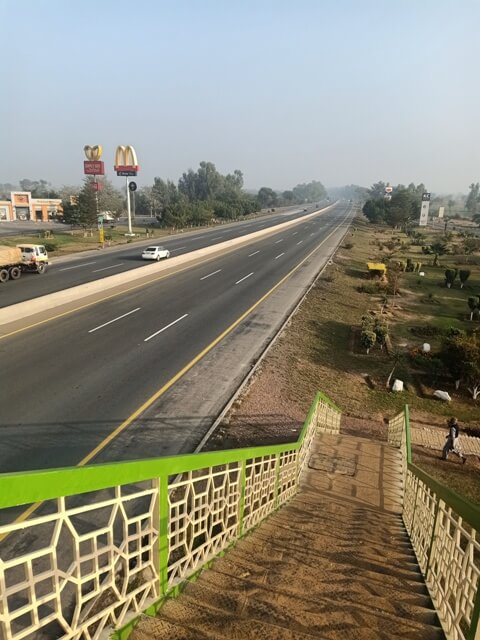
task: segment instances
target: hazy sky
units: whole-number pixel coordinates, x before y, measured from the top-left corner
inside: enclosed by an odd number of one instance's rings
[[[480,0],[351,1],[343,0],[235,1],[75,0],[0,0],[2,43],[0,116],[1,120],[0,182],[45,178],[56,185],[81,181],[84,144],[103,144],[105,160],[114,183],[124,184],[113,172],[113,155],[117,144],[134,144],[142,167],[137,182],[150,185],[155,175],[176,180],[183,171],[209,159],[223,172],[242,169],[247,187],[287,189],[299,182],[319,179],[327,186],[355,183],[367,186],[380,179],[395,183],[424,182],[428,189],[439,192],[466,191],[469,182],[480,180],[480,80]]]

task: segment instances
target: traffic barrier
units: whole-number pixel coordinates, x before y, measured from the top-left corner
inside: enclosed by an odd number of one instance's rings
[[[333,204],[298,219],[288,221],[271,228],[259,230],[246,235],[190,252],[159,263],[155,263],[138,269],[134,269],[80,285],[5,307],[0,310],[0,326],[30,317],[98,294],[150,276],[154,276],[184,264],[192,263],[203,258],[210,258],[243,245],[248,244],[254,240],[303,222],[332,208]]]

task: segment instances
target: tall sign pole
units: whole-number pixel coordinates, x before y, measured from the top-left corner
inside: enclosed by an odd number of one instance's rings
[[[420,213],[419,226],[427,226],[428,221],[429,207],[430,202],[431,194],[430,192],[424,192],[422,196],[421,210]]]
[[[119,145],[116,150],[115,155],[115,163],[114,168],[118,176],[124,176],[126,180],[127,214],[128,214],[128,235],[134,235],[132,232],[131,213],[129,187],[129,177],[136,176],[140,168],[138,164],[136,153],[134,148],[130,145]]]
[[[93,176],[93,186],[95,194],[97,221],[99,236],[99,242],[103,248],[104,239],[103,219],[99,220],[99,210],[98,193],[103,186],[103,183],[97,181],[97,176],[102,176],[105,174],[104,167],[104,162],[100,160],[103,152],[103,149],[101,145],[84,145],[84,152],[87,159],[84,163],[84,175]]]

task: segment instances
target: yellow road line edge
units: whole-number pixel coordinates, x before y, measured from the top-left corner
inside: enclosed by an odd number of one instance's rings
[[[79,467],[84,466],[89,462],[146,410],[167,391],[222,340],[230,333],[253,311],[294,273],[345,223],[348,216],[340,223],[300,262],[267,292],[208,345],[166,383],[158,390],[127,418],[75,466]],[[17,524],[25,520],[40,506],[41,502],[32,505],[16,518],[12,524]],[[0,542],[10,534],[6,533],[0,536]]]

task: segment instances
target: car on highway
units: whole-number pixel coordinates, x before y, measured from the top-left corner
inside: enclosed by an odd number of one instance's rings
[[[166,248],[162,246],[148,246],[142,253],[142,258],[146,260],[155,260],[159,261],[170,256],[170,252]]]

